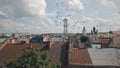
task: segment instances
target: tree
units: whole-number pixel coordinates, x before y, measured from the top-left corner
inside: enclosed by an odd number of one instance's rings
[[[60,66],[56,67],[56,64],[51,63],[53,62],[48,58],[48,54],[49,53],[45,52],[40,53],[38,49],[35,49],[33,48],[29,50],[28,49],[24,50],[23,55],[22,56],[18,58],[13,60],[8,60],[10,61],[6,62],[6,66],[9,68],[60,68],[58,67]]]
[[[81,42],[86,43],[84,42],[89,42],[90,40],[88,36],[81,36],[80,38]]]
[[[109,34],[112,34],[114,32],[110,31],[109,30]]]

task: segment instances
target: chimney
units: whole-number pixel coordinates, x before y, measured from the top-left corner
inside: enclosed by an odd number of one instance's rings
[[[15,33],[12,33],[12,37],[15,38]]]
[[[29,44],[29,48],[31,49],[32,48],[32,44]]]
[[[52,49],[52,45],[53,46],[56,44],[54,42],[50,42],[49,49]]]

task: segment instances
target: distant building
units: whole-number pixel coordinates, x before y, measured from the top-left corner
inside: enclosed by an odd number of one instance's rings
[[[94,26],[92,31],[91,29],[91,37],[90,35],[91,42],[98,42],[98,31]]]
[[[111,41],[109,46],[112,47],[120,48],[120,37],[114,37],[109,41]]]
[[[44,34],[43,37],[43,42],[49,42],[50,35],[48,34]]]
[[[101,48],[101,44],[93,44],[91,45],[93,49]]]
[[[21,44],[25,43],[23,44],[29,44],[29,42],[32,37],[31,35],[24,35],[18,36],[13,34],[13,37],[11,38],[11,42],[12,44],[23,43]]]
[[[99,37],[98,40],[101,45],[102,48],[108,48],[110,44],[112,38],[110,37]]]
[[[1,38],[8,38],[12,36],[9,34],[2,34]]]
[[[16,44],[16,42],[17,44],[16,39],[11,39],[11,43],[14,44]]]
[[[87,35],[85,27],[83,27],[82,34],[84,36],[86,36]]]
[[[50,42],[64,42],[64,38],[60,38],[52,37],[54,38],[50,38]]]
[[[120,31],[112,31],[112,35],[116,36],[120,36]]]
[[[45,34],[44,36],[43,34],[43,42],[64,42],[64,37],[55,35],[50,36],[52,35]]]

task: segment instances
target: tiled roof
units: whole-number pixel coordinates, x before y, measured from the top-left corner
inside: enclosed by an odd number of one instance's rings
[[[94,68],[94,66],[98,66],[98,68],[104,68],[102,67],[109,68],[111,65],[112,68],[116,67],[114,68],[119,68],[120,66],[120,48],[108,48],[100,49],[96,49],[88,48],[90,49],[85,49],[71,48],[69,52],[69,57],[68,62],[69,64],[69,68],[84,68],[84,67],[81,66],[87,66],[85,68],[87,68],[91,66],[91,68]]]
[[[61,50],[63,43],[59,42],[60,43],[54,43],[56,44],[52,45],[49,51],[49,55],[51,59],[55,62],[60,62]]]
[[[29,44],[20,44],[22,45],[18,44],[7,44],[0,52],[0,67],[2,65],[3,66],[5,62],[9,60],[9,59],[13,59],[18,57],[22,55],[22,51],[27,48],[29,48]],[[52,48],[48,51],[49,53],[49,57],[55,62],[60,62],[61,48],[63,43],[55,43],[55,45],[51,47]],[[41,51],[43,51],[48,50],[48,46],[47,48],[46,44],[32,44],[32,48],[36,48],[40,50]]]
[[[0,65],[4,65],[4,62],[8,61],[9,59],[13,59],[17,57],[21,56],[23,49],[25,49],[29,47],[29,45],[27,44],[21,44],[23,45],[17,44],[19,45],[15,44],[9,44],[5,46],[0,52]],[[40,49],[40,51],[46,50],[47,49],[43,47],[45,47],[45,44],[32,44],[33,49],[34,48],[36,48]]]
[[[75,48],[71,48],[69,52],[69,59],[68,60],[69,64],[81,64],[79,65],[88,64],[92,64],[92,61],[91,60],[87,49],[81,49]]]

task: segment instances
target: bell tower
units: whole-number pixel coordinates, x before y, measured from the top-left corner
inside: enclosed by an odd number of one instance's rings
[[[94,26],[92,31],[91,29],[91,41],[94,42],[98,42],[98,31]]]
[[[68,33],[68,19],[66,18],[63,20],[64,24],[64,31],[65,39],[67,37]]]

